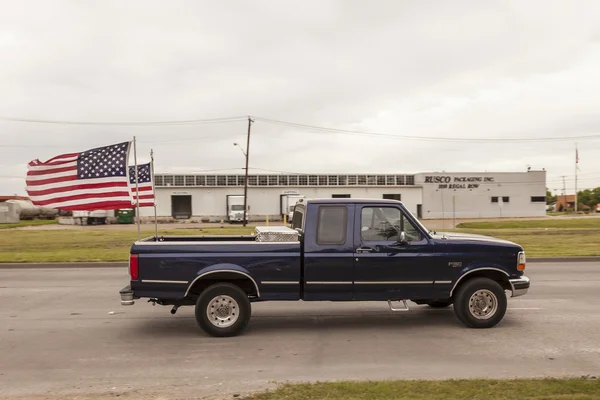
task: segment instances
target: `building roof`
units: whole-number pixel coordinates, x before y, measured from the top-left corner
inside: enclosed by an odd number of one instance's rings
[[[574,195],[558,195],[557,198],[558,201],[565,201],[569,202],[573,201],[573,203],[576,199],[576,195],[572,194]]]
[[[30,199],[28,197],[20,196],[11,195],[13,196],[0,196],[0,202],[4,202],[8,200],[28,200]]]

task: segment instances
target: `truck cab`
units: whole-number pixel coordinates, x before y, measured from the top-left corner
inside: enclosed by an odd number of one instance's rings
[[[227,195],[226,200],[227,216],[230,223],[240,222],[244,222],[244,195]],[[247,205],[247,211],[249,210],[249,206]],[[246,214],[246,223],[248,218]]]
[[[257,235],[237,237],[166,237],[150,238],[134,244],[131,251],[134,262],[131,285],[121,292],[122,304],[131,306],[135,298],[150,297],[152,301],[165,305],[195,305],[198,325],[213,336],[230,336],[242,332],[250,317],[251,303],[258,301],[387,301],[391,311],[408,311],[407,301],[436,308],[453,306],[457,318],[470,328],[491,328],[501,321],[507,309],[507,291],[514,297],[526,294],[530,284],[525,274],[525,254],[523,248],[515,243],[483,236],[431,232],[408,211],[400,201],[371,199],[324,199],[301,202],[296,205],[290,227],[257,227]],[[400,301],[403,308],[396,308],[392,303]]]

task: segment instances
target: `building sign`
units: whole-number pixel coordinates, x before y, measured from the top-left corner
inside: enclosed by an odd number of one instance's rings
[[[479,177],[481,176],[468,177],[460,176],[462,177],[440,176],[425,176],[425,180],[424,183],[429,183],[438,184],[438,189],[471,189],[478,188],[481,183],[493,183],[495,178],[491,177]]]

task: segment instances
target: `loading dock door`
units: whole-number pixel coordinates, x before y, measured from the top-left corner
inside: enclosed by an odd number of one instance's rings
[[[172,214],[173,218],[178,219],[187,219],[191,218],[192,214],[192,195],[171,195]]]

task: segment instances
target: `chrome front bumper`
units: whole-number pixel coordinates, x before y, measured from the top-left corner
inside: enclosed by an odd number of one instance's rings
[[[120,290],[121,304],[123,306],[125,306],[134,305],[135,301],[134,300],[134,293],[130,285],[129,285],[124,288]]]
[[[516,297],[524,295],[527,293],[530,286],[530,281],[528,277],[524,276],[521,277],[516,279],[510,279],[509,282],[511,286],[512,296],[510,297]]]

